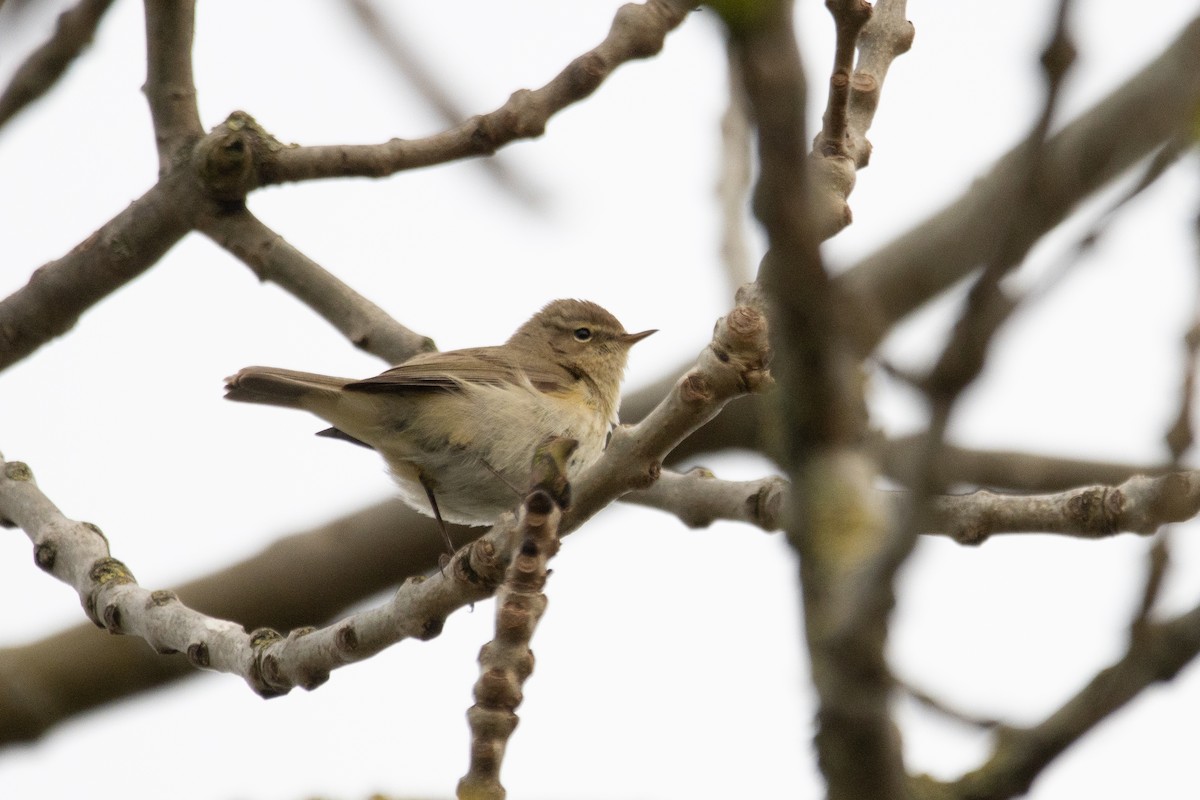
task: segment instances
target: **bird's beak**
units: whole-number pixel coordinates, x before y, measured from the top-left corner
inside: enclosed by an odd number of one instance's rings
[[[622,343],[631,346],[640,341],[657,332],[658,329],[652,329],[636,333],[627,333],[618,338]]]

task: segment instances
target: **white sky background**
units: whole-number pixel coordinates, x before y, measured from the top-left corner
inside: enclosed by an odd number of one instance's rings
[[[670,36],[658,59],[625,65],[588,100],[554,117],[542,139],[505,148],[504,162],[543,193],[540,213],[515,205],[477,164],[461,163],[377,180],[339,180],[257,191],[249,208],[290,242],[443,349],[499,342],[547,300],[574,295],[600,301],[633,330],[662,329],[634,350],[627,386],[639,386],[698,352],[731,302],[718,259],[714,185],[725,77],[719,28],[701,11]],[[67,515],[96,522],[145,587],[167,588],[252,555],[281,534],[313,525],[390,494],[389,478],[371,453],[311,436],[321,423],[300,414],[223,402],[220,379],[248,363],[366,376],[383,366],[203,237],[191,235],[149,273],[87,313],[75,330],[0,375],[0,451],[30,464],[42,487]],[[533,643],[538,658],[502,775],[513,797],[662,798],[821,796],[810,747],[812,707],[799,633],[794,560],[782,537],[731,524],[693,532],[657,511],[615,506],[565,543],[548,588],[551,604]],[[211,674],[65,724],[32,747],[0,751],[0,797],[292,800],[317,794],[354,799],[372,791],[448,796],[465,767],[476,651],[490,637],[492,603],[453,616],[438,640],[404,643],[365,663],[339,669],[321,689],[264,702],[233,676]],[[1194,156],[1128,209],[1091,260],[1004,330],[987,373],[961,405],[953,438],[974,445],[1147,462],[1165,457],[1162,439],[1178,398],[1181,344],[1196,294],[1194,247],[1187,234],[1198,205]],[[1020,723],[1034,723],[1119,654],[1145,569],[1146,541],[1130,536],[1092,544],[1051,537],[1001,538],[974,549],[924,539],[902,577],[890,653],[898,673],[957,705]],[[847,265],[950,201],[1025,132],[1043,97],[1036,64],[1053,2],[911,2],[917,42],[892,68],[871,137],[876,149],[851,198],[856,223],[826,246],[831,265]],[[92,49],[51,95],[0,132],[0,297],[23,285],[32,269],[65,253],[153,184],[157,160],[141,86],[145,76],[142,5],[126,0],[112,9]],[[399,80],[337,2],[208,2],[198,9],[195,71],[204,126],[244,108],[285,143],[367,143],[430,134],[443,126]],[[388,10],[472,113],[494,110],[516,88],[540,86],[605,35],[617,2],[396,3]],[[1111,719],[1043,774],[1032,797],[1195,797],[1200,675],[1193,667]],[[1149,13],[1117,0],[1088,0],[1072,25],[1080,50],[1060,118],[1072,117],[1155,55],[1197,9],[1194,2],[1166,0]],[[0,646],[27,642],[84,619],[74,593],[33,567],[30,543],[18,530],[0,532]],[[974,766],[988,751],[988,738],[900,702],[909,766],[948,778]],[[925,364],[955,308],[947,301],[892,337],[887,353],[901,364]],[[1200,553],[1190,524],[1176,537],[1164,608],[1177,611],[1197,602]],[[832,55],[832,26],[821,3],[800,3],[798,28],[811,82],[822,87]],[[0,14],[0,81],[52,27],[52,2],[19,28]],[[920,405],[882,380],[873,399],[877,423],[899,432],[920,426]],[[759,477],[769,464],[728,454],[703,462],[724,478]],[[1034,253],[1024,284],[1072,240],[1058,237]]]

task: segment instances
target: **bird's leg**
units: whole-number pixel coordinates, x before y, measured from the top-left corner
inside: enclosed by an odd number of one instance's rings
[[[438,524],[443,537],[447,550],[446,563],[448,563],[450,557],[454,555],[455,550],[447,529],[446,525],[442,517],[432,488],[425,478],[423,474],[418,473],[418,479],[424,490],[430,503],[434,516]]]

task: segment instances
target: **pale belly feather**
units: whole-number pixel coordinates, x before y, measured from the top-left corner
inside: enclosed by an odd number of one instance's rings
[[[614,420],[607,419],[591,404],[578,395],[569,400],[537,391],[532,387],[472,386],[461,392],[440,395],[435,403],[407,404],[408,418],[397,421],[400,431],[379,447],[406,502],[424,514],[433,515],[425,491],[416,476],[423,474],[431,484],[444,520],[469,525],[491,524],[503,512],[515,508],[527,490],[534,448],[550,435],[576,439],[579,444],[568,464],[568,478],[573,480],[602,453]],[[427,435],[431,431],[448,431],[450,435]]]

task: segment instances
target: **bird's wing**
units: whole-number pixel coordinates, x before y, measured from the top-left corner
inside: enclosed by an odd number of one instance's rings
[[[531,366],[527,361],[495,347],[482,347],[436,353],[421,354],[375,377],[349,383],[344,388],[350,391],[389,393],[403,393],[433,391],[456,391],[468,384],[497,385],[522,383],[526,380],[541,391],[548,392],[566,388],[572,378],[568,372],[554,364],[543,366]]]

